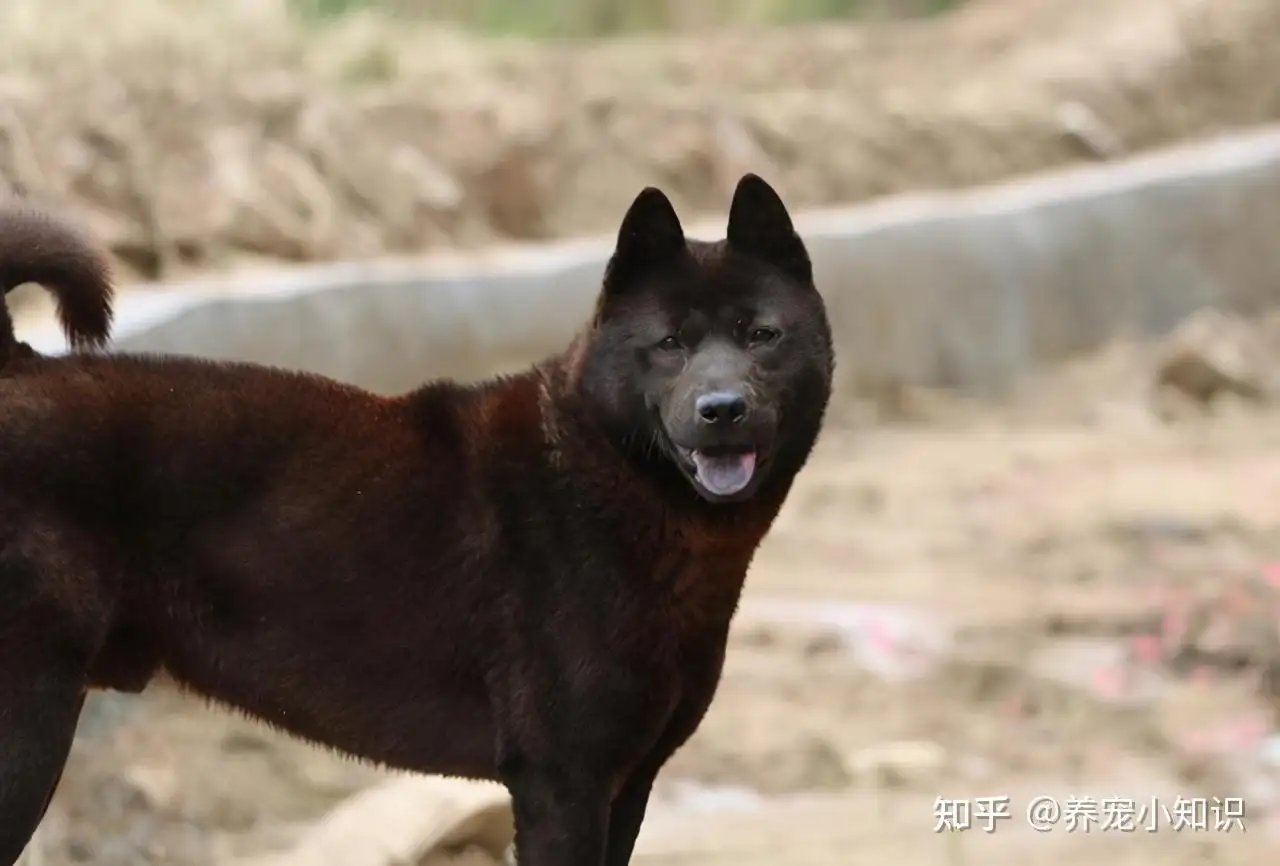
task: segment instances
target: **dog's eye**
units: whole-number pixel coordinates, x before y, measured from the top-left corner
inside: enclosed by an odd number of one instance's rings
[[[749,341],[753,344],[767,344],[777,340],[780,336],[780,332],[774,328],[762,327],[753,329],[749,335]]]
[[[682,348],[679,338],[674,335],[670,335],[661,340],[657,345],[657,348],[666,351],[675,351]]]

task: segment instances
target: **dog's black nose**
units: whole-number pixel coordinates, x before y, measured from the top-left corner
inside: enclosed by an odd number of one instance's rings
[[[701,422],[709,424],[722,424],[739,423],[746,417],[748,409],[745,399],[735,392],[719,391],[699,396],[694,404]]]

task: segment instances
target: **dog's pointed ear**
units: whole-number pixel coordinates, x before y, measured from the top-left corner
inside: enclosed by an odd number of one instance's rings
[[[803,283],[812,283],[812,266],[806,247],[796,231],[786,206],[772,186],[754,173],[748,173],[741,178],[735,190],[730,208],[726,237],[728,245],[739,252],[755,257],[777,268],[789,277]]]
[[[621,285],[627,277],[645,269],[667,263],[677,258],[687,247],[683,228],[672,203],[664,193],[655,187],[646,187],[637,196],[625,214],[618,233],[615,249],[608,266],[605,281],[606,289]]]

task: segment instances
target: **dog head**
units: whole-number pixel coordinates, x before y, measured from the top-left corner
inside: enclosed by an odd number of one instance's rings
[[[581,388],[635,458],[676,472],[702,499],[712,502],[741,501],[756,496],[773,479],[788,484],[804,463],[816,439],[829,398],[834,364],[831,335],[823,301],[815,286],[809,256],[780,197],[763,179],[749,173],[740,180],[731,203],[725,239],[711,243],[687,239],[671,201],[652,186],[640,192],[623,218],[581,361]]]

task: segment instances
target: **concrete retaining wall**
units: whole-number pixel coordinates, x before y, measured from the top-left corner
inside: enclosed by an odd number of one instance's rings
[[[1162,333],[1198,306],[1212,302],[1249,313],[1280,299],[1280,127],[1217,140],[1108,166],[1086,168],[959,194],[902,197],[866,207],[806,214],[799,219],[834,320],[843,381],[896,381],[984,390],[997,388],[1029,367],[1092,347],[1113,336]],[[533,249],[506,249],[474,257],[337,265],[129,292],[119,305],[117,347],[126,350],[172,351],[251,360],[313,370],[387,392],[406,389],[436,374],[471,378],[524,363],[562,346],[587,313],[611,242],[605,238]],[[63,341],[47,321],[20,327],[22,336],[44,351],[59,351]],[[722,235],[724,218],[696,227],[698,236]]]

